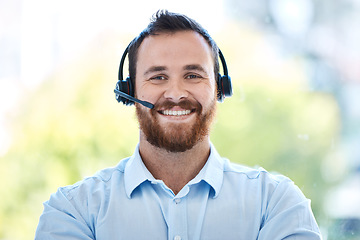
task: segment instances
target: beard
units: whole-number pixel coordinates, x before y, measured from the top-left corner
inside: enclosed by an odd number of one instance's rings
[[[193,102],[188,100],[184,100],[178,103],[167,101],[155,104],[154,108],[150,110],[146,110],[136,103],[136,112],[140,128],[149,143],[156,147],[164,149],[170,152],[184,152],[191,149],[199,142],[209,135],[211,125],[213,121],[216,111],[216,101],[215,99],[211,102],[210,109],[203,113],[203,108],[199,102]],[[161,126],[158,119],[158,109],[170,109],[175,106],[178,106],[186,110],[192,110],[196,116],[195,122],[190,125],[189,123],[167,123],[166,126]]]

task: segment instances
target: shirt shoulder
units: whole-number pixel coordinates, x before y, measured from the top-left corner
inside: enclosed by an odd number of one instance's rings
[[[265,180],[275,183],[273,184],[278,184],[283,181],[288,182],[292,182],[289,178],[281,174],[274,172],[269,172],[263,168],[261,167],[251,167],[228,161],[230,160],[225,159],[224,166],[224,174],[231,174],[231,173],[244,176],[248,179],[251,180]]]
[[[111,183],[113,180],[117,181],[121,181],[127,161],[130,159],[126,158],[119,162],[119,164],[113,167],[106,168],[101,170],[97,172],[92,176],[86,177],[80,181],[79,181],[74,184],[58,188],[58,191],[65,195],[69,200],[77,196],[86,198],[85,197],[92,193],[100,193],[104,194],[104,190],[105,191],[110,188]]]
[[[254,168],[246,166],[231,162],[227,160],[224,164],[224,184],[231,185],[234,192],[238,192],[242,194],[249,195],[247,196],[257,194],[256,197],[264,202],[268,202],[271,200],[277,199],[285,194],[295,202],[300,202],[306,200],[306,198],[300,189],[295,184],[291,179],[284,175],[274,172],[269,172],[262,167]]]

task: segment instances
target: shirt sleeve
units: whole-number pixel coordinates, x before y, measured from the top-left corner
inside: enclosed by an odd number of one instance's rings
[[[35,240],[60,240],[64,239],[69,240],[88,240],[95,239],[91,230],[90,225],[89,227],[82,215],[73,205],[66,196],[63,189],[60,188],[57,192],[50,197],[49,201],[44,203],[44,210],[40,218],[38,226],[36,232],[35,236]]]
[[[289,179],[285,179],[278,184],[271,196],[267,204],[266,212],[263,219],[263,223],[260,232],[259,230],[258,240],[279,240],[283,239],[290,240],[320,240],[321,238],[320,232],[310,206],[310,200],[306,198],[298,187]]]

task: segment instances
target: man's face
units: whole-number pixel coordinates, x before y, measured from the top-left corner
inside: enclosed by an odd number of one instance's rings
[[[141,130],[141,134],[145,135],[147,141],[156,147],[163,148],[171,152],[183,152],[190,149],[197,143],[209,135],[209,129],[215,114],[216,104],[216,88],[214,72],[214,62],[210,46],[200,34],[192,31],[182,31],[170,34],[161,34],[145,38],[138,51],[138,59],[136,68],[135,93],[138,98],[152,103],[156,106],[151,110],[136,103],[136,110]]]

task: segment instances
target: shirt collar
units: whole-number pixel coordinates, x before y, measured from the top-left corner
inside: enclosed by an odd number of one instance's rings
[[[215,193],[213,197],[217,197],[221,189],[223,178],[224,164],[224,160],[220,156],[213,145],[214,144],[210,144],[210,155],[204,167],[194,179],[189,182],[189,185],[194,184],[203,180],[210,185],[213,189]],[[124,174],[125,187],[127,196],[130,198],[133,191],[141,184],[146,181],[154,181],[155,179],[152,175],[147,169],[142,160],[139,151],[139,145],[137,145],[134,154],[130,158],[125,167]]]
[[[131,195],[135,188],[139,186],[139,185],[147,180],[155,180],[154,178],[145,166],[141,158],[139,151],[139,145],[137,145],[137,146],[134,153],[130,158],[125,167],[124,174],[125,188],[128,198],[131,198]]]
[[[204,171],[203,180],[209,184],[213,189],[215,193],[213,197],[217,197],[220,192],[223,181],[224,167],[224,160],[218,153],[212,143],[210,146],[210,155],[202,171]]]

